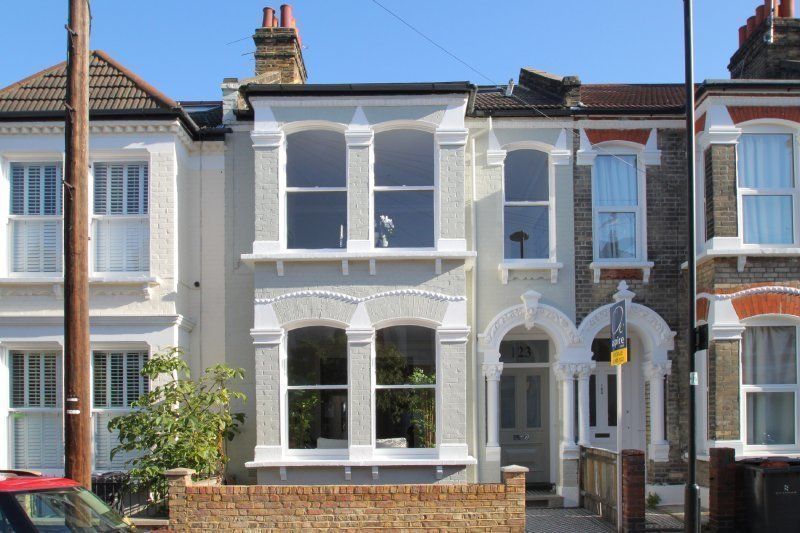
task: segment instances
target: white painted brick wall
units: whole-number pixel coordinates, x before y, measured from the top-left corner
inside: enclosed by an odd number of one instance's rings
[[[440,237],[445,238],[465,238],[465,150],[463,146],[448,146],[440,146],[439,156],[440,168],[439,180],[440,190]]]
[[[369,238],[370,221],[369,210],[370,201],[369,194],[370,168],[370,147],[366,146],[348,147],[348,231],[349,239],[364,240]]]
[[[273,446],[280,446],[280,412],[278,408],[280,395],[279,377],[280,375],[279,350],[278,346],[259,345],[255,350],[255,377],[256,383],[257,441],[258,445]]]
[[[466,442],[466,411],[467,407],[466,366],[466,343],[459,344],[440,344],[440,350],[441,404],[441,422],[440,426],[442,431],[441,444],[457,444]]]
[[[255,238],[258,241],[277,241],[279,237],[279,147],[259,147],[254,150],[255,160]]]
[[[362,345],[356,345],[350,344],[348,353],[350,372],[349,384],[350,388],[350,445],[372,445],[372,431],[371,364],[372,343]]]

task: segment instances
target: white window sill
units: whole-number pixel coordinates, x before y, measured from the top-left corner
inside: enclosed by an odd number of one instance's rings
[[[595,261],[590,263],[589,267],[593,272],[593,279],[594,283],[599,283],[602,270],[642,270],[642,282],[646,284],[650,282],[649,281],[651,270],[654,266],[654,262],[644,261]]]
[[[123,274],[118,275],[114,274],[93,275],[89,277],[89,285],[100,286],[129,286],[141,289],[144,297],[149,300],[151,296],[152,288],[161,284],[161,279],[145,274],[132,273],[127,275]],[[58,299],[63,299],[63,275],[54,276],[50,275],[37,276],[25,275],[0,278],[0,286],[22,286],[53,285],[53,295]]]
[[[743,272],[745,268],[748,257],[800,257],[800,247],[788,246],[771,246],[743,245],[742,247],[732,248],[709,248],[697,254],[697,265],[701,264],[716,257],[733,257],[737,258],[737,268],[739,272]],[[685,261],[681,266],[682,269],[688,267]]]
[[[468,270],[472,268],[477,253],[473,251],[448,251],[428,249],[420,250],[398,249],[382,249],[365,251],[315,250],[294,250],[264,253],[242,254],[241,258],[242,262],[252,265],[258,263],[275,263],[278,276],[284,276],[284,264],[294,262],[341,262],[342,274],[349,275],[349,262],[369,262],[370,275],[375,275],[377,268],[376,264],[380,261],[430,261],[434,263],[437,275],[441,273],[441,260],[464,260]]]
[[[518,279],[547,279],[548,276],[552,284],[557,283],[559,270],[564,267],[562,263],[543,259],[505,259],[498,267],[502,284],[507,284],[510,276],[510,272],[523,272],[528,274],[519,275]]]
[[[285,457],[281,459],[262,461],[251,461],[244,464],[248,468],[301,467],[322,467],[326,466],[333,467],[340,466],[344,467],[417,466],[462,466],[478,464],[474,457],[467,456],[459,459],[442,459],[435,457],[402,457],[392,458],[386,457],[358,460],[343,458],[311,458]]]

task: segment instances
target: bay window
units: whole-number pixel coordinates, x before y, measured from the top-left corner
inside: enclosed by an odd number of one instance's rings
[[[288,416],[287,427],[288,448],[293,449],[346,449],[348,445],[348,379],[347,338],[344,330],[326,326],[313,326],[292,330],[287,335],[287,400]]]
[[[93,215],[94,236],[93,241],[94,263],[94,271],[106,273],[129,272],[149,272],[149,186],[148,165],[144,163],[95,163],[93,167],[94,176]]]
[[[435,330],[417,326],[395,326],[376,331],[376,386],[375,395],[376,417],[376,448],[434,448],[436,444],[436,389],[437,375]]]
[[[287,245],[288,249],[339,249],[347,247],[347,152],[344,134],[325,130],[307,130],[288,135],[286,141],[286,211]]]
[[[743,333],[741,355],[741,386],[744,439],[747,446],[765,447],[794,447],[797,443],[797,405],[798,393],[797,334],[795,325],[778,325],[774,326],[748,326]]]
[[[792,134],[751,134],[742,134],[738,147],[738,189],[741,199],[741,220],[743,240],[744,244],[790,245],[795,243],[794,227],[795,223],[795,207],[797,203],[794,163],[794,139]]]
[[[149,390],[149,381],[140,373],[148,358],[148,351],[100,351],[94,350],[92,356],[93,386],[93,410],[95,457],[95,467],[100,470],[107,469],[123,469],[133,454],[126,452],[120,452],[112,457],[111,452],[119,443],[115,432],[109,431],[108,424],[112,418],[129,412],[133,403]]]
[[[435,155],[434,138],[431,133],[417,130],[390,130],[377,133],[374,138],[374,232],[376,248],[432,248],[434,244],[434,191]]]
[[[13,447],[12,462],[13,468],[24,469],[59,469],[63,467],[63,441],[61,395],[61,358],[59,352],[49,351],[10,351],[10,381],[11,440]]]
[[[504,172],[504,256],[507,259],[550,259],[550,183],[548,154],[540,151],[525,149],[510,151],[505,159]]]
[[[10,269],[13,274],[34,273],[48,273],[59,274],[62,270],[62,228],[61,223],[62,203],[61,166],[57,163],[11,164],[10,210],[11,244],[10,248],[11,254]]]
[[[643,233],[644,219],[642,196],[643,186],[637,168],[637,155],[598,155],[595,160],[593,175],[594,241],[594,254],[596,260],[619,261],[634,261],[643,259],[645,241]]]

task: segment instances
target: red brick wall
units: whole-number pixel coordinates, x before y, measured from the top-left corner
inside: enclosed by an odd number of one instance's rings
[[[644,452],[639,450],[622,450],[620,456],[622,467],[622,532],[634,532],[645,531],[645,469]]]
[[[202,486],[191,483],[191,469],[168,470],[170,531],[283,528],[287,530],[341,528],[359,528],[400,529],[435,528],[441,530],[490,529],[494,531],[523,531],[525,524],[525,468],[505,467],[503,474],[503,483],[489,484],[364,485],[276,486],[261,485],[243,486]]]

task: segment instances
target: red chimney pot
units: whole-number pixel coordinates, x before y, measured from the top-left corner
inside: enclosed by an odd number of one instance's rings
[[[741,47],[747,39],[747,27],[743,25],[743,26],[740,27],[738,32],[739,36],[739,46]]]
[[[263,16],[262,27],[268,28],[273,27],[275,21],[274,16],[275,12],[273,8],[269,7],[265,7],[263,10]]]
[[[782,0],[780,5],[779,16],[783,18],[795,18],[795,4],[794,0]]]
[[[756,9],[756,25],[757,27],[761,25],[764,21],[766,19],[766,15],[765,14],[766,10],[765,6],[761,5],[763,6],[758,6]]]
[[[747,25],[746,23],[747,31],[747,35],[748,39],[754,32],[756,27],[756,16],[752,16],[747,19]]]
[[[291,27],[291,21],[293,17],[292,14],[292,8],[289,4],[284,4],[280,6],[281,13],[281,17],[280,26],[283,28],[287,28]]]

